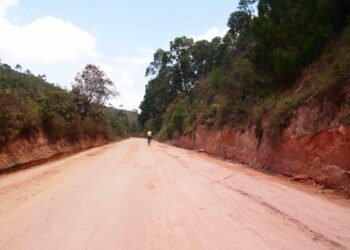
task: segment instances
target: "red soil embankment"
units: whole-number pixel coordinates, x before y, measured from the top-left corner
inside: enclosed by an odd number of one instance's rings
[[[181,136],[172,142],[176,145],[190,149],[202,149],[210,154],[250,165],[257,168],[273,170],[274,172],[301,179],[311,179],[327,187],[342,191],[350,194],[350,126],[342,122],[348,114],[350,99],[350,79],[346,89],[337,97],[342,98],[338,104],[331,98],[324,96],[313,97],[295,111],[288,127],[279,133],[277,143],[271,143],[271,138],[267,138],[266,132],[259,141],[254,125],[244,131],[238,129],[226,127],[219,130],[210,130],[200,127],[194,134]],[[266,129],[263,123],[262,130]]]
[[[253,166],[258,168],[269,169],[281,174],[298,178],[312,179],[325,186],[350,193],[350,127],[341,126],[327,131],[323,131],[315,135],[298,138],[291,135],[286,130],[283,134],[278,145],[274,147],[264,141],[258,147],[258,141],[256,138],[254,129],[250,129],[244,132],[226,128],[219,131],[209,131],[205,129],[199,129],[194,135],[179,137],[174,143],[178,146],[190,149],[204,149],[207,153]]]
[[[85,137],[73,143],[62,140],[55,142],[50,142],[44,134],[40,133],[36,137],[30,138],[21,138],[2,146],[0,149],[0,172],[9,171],[18,167],[39,163],[57,156],[69,154],[94,147],[103,145],[107,143],[106,139],[101,138],[93,139],[89,137]]]

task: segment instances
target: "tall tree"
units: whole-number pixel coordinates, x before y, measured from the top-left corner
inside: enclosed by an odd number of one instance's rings
[[[170,54],[171,62],[173,69],[173,84],[176,89],[180,92],[188,92],[194,84],[196,79],[195,73],[192,66],[193,66],[192,48],[194,44],[194,40],[191,38],[183,37],[179,37],[170,43]]]
[[[252,29],[256,42],[255,54],[257,66],[272,78],[278,81],[288,82],[287,80],[291,81],[301,70],[304,67],[318,56],[329,39],[338,31],[342,29],[349,14],[350,4],[349,0],[286,0],[282,1],[272,0],[260,0],[258,6],[259,16],[254,18],[252,25]]]
[[[170,59],[169,52],[167,52],[162,49],[159,49],[154,53],[153,60],[147,68],[146,71],[145,76],[148,77],[154,77],[162,73],[162,71],[165,71],[167,66],[170,62]]]
[[[73,89],[78,90],[80,94],[84,95],[89,103],[96,103],[104,106],[108,99],[119,94],[115,89],[114,84],[111,79],[107,77],[105,72],[101,70],[98,66],[92,64],[88,64],[83,70],[76,75],[73,85]]]

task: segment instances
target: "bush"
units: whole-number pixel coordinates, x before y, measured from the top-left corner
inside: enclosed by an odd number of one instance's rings
[[[171,118],[171,123],[173,128],[181,133],[184,132],[185,128],[188,123],[189,115],[184,104],[180,103],[178,104],[177,104]]]
[[[233,69],[233,73],[234,79],[237,85],[241,88],[248,86],[252,84],[254,80],[254,73],[253,66],[250,61],[250,60],[243,58],[238,58],[234,63]]]
[[[215,88],[218,88],[220,80],[220,70],[221,69],[218,68],[214,69],[211,73],[209,81],[210,85]]]
[[[40,120],[39,109],[38,105],[25,96],[21,96],[12,92],[8,91],[0,91],[0,142],[4,142],[12,140],[16,138],[21,135],[26,136],[30,136],[39,130],[40,126]]]
[[[63,139],[64,140],[75,141],[87,136],[94,137],[101,136],[107,139],[126,137],[129,133],[128,122],[128,117],[121,111],[111,108],[107,108],[100,104],[87,102],[87,97],[79,91],[74,90],[70,92],[48,83],[42,79],[29,74],[25,74],[14,71],[9,66],[0,65],[0,142],[4,143],[12,141],[20,137],[27,136],[33,136],[39,132],[44,132],[49,139],[54,141]],[[130,114],[136,120],[135,114]]]

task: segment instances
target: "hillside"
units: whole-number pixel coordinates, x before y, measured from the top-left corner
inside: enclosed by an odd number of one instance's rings
[[[0,170],[17,165],[50,157],[54,155],[77,150],[103,144],[113,140],[128,137],[131,132],[129,124],[129,116],[134,118],[131,122],[135,124],[135,116],[113,108],[106,108],[95,94],[95,99],[89,100],[83,89],[76,87],[69,91],[46,82],[43,76],[36,77],[28,71],[24,73],[18,71],[5,64],[0,64]]]
[[[145,72],[150,78],[143,101],[140,106],[141,111],[140,120],[145,127],[151,127],[158,132],[158,137],[162,140],[170,140],[181,147],[203,149],[209,153],[256,167],[270,170],[300,179],[311,179],[328,187],[350,192],[350,177],[348,173],[350,169],[350,81],[350,27],[348,23],[350,5],[349,1],[306,1],[299,3],[288,1],[279,2],[266,0],[267,1],[241,1],[237,11],[233,12],[228,20],[229,32],[222,38],[218,37],[210,41],[194,41],[190,38],[180,37],[171,42],[169,51],[159,49],[154,56],[154,60]],[[256,3],[258,13],[254,13]]]
[[[217,109],[223,97],[219,95],[213,97],[213,102],[199,109],[200,113],[194,123],[194,128],[173,137],[174,144],[188,148],[205,149],[208,153],[250,165],[256,168],[260,168],[289,176],[299,180],[312,180],[322,185],[349,193],[350,183],[349,171],[350,167],[350,45],[350,27],[347,27],[339,38],[332,41],[320,59],[310,65],[290,89],[275,93],[260,99],[258,103],[244,106],[247,111],[247,120],[232,120],[228,123],[218,124],[222,119],[219,112],[215,111],[206,116],[208,108]],[[171,122],[160,131],[168,131],[171,126]],[[180,99],[180,103],[184,100]]]

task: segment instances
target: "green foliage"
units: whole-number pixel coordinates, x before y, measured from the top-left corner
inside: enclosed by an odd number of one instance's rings
[[[170,43],[170,50],[166,51],[159,49],[154,55],[154,60],[146,70],[146,76],[152,77],[146,87],[144,99],[140,105],[141,113],[139,117],[142,126],[152,127],[153,131],[159,131],[163,124],[162,115],[173,100],[182,94],[189,94],[191,90],[200,79],[208,75],[213,68],[219,66],[225,53],[225,46],[221,38],[214,38],[211,42],[205,41],[200,41],[194,42],[192,38],[180,37]]]
[[[234,78],[237,85],[242,88],[243,87],[253,84],[254,78],[254,73],[253,66],[249,60],[247,59],[242,58],[238,58],[234,63],[233,70],[232,69],[233,74],[233,78]]]
[[[230,32],[235,36],[233,37],[243,36],[247,36],[250,32],[250,26],[251,18],[251,14],[244,11],[239,10],[237,11],[232,13],[228,21],[228,24],[227,24],[230,29]]]
[[[137,112],[127,111],[121,110],[117,110],[113,108],[108,108],[105,110],[105,114],[110,125],[110,134],[111,134],[113,138],[124,138],[131,134],[137,135],[141,130],[137,121],[137,116],[138,116]]]
[[[220,119],[220,112],[222,108],[220,103],[215,103],[211,105],[204,111],[204,119],[206,120],[205,125],[209,128],[211,128],[215,126]]]
[[[344,27],[347,17],[350,12],[350,2],[346,0],[322,0],[324,1],[314,0],[295,1],[289,0],[284,1],[264,0],[260,0],[258,5],[259,15],[255,17],[251,25],[256,43],[255,50],[255,58],[259,69],[275,81],[288,83],[296,77],[304,67],[321,54],[322,50],[330,38]]]
[[[118,93],[114,89],[114,84],[98,66],[90,64],[88,64],[83,70],[76,75],[73,85],[73,89],[77,89],[79,93],[87,98],[88,103],[96,103],[101,105],[105,105],[106,101],[111,97],[118,95]]]
[[[277,138],[283,128],[288,126],[295,110],[312,97],[328,93],[332,90],[342,88],[350,73],[350,36],[349,27],[345,29],[350,12],[350,2],[346,0],[308,0],[302,1],[287,0],[283,1],[269,0],[241,0],[237,10],[232,13],[228,21],[229,32],[222,38],[215,38],[211,41],[197,41],[184,37],[177,38],[171,42],[169,51],[159,49],[154,56],[154,60],[147,69],[146,74],[150,78],[143,101],[140,106],[141,112],[140,121],[143,126],[151,127],[155,132],[160,131],[160,138],[164,139],[173,138],[181,134],[191,133],[201,126],[211,129],[217,129],[223,126],[229,126],[242,129],[255,125],[257,139],[261,141],[263,137]],[[341,122],[346,123],[350,120],[348,96],[337,101],[341,115]],[[330,44],[325,51],[325,47],[344,29],[342,36]],[[308,69],[301,78],[300,82],[296,81],[304,69]]]
[[[210,75],[209,80],[210,85],[215,88],[218,88],[220,80],[220,70],[221,69],[217,68],[213,70]]]
[[[29,97],[19,95],[11,91],[6,91],[0,90],[0,142],[5,142],[13,139],[21,135],[25,136],[29,136],[38,131],[40,127],[40,118],[38,105],[28,98]]]
[[[30,137],[40,132],[44,132],[48,138],[55,141],[60,139],[75,141],[87,136],[93,138],[99,136],[106,139],[123,138],[129,135],[129,118],[124,111],[104,107],[100,102],[106,99],[106,92],[97,91],[100,95],[93,95],[93,99],[89,100],[88,93],[83,92],[80,88],[75,88],[70,92],[45,82],[44,77],[36,77],[27,73],[25,74],[12,70],[10,66],[3,64],[0,67],[0,143],[6,143],[20,137]],[[137,113],[133,115],[130,111],[129,117],[134,117],[133,121],[134,129],[138,130],[137,117]],[[15,68],[20,71],[20,65]]]
[[[69,131],[69,120],[74,118],[74,112],[70,112],[69,94],[61,90],[51,90],[53,91],[48,91],[46,95],[41,98],[40,103],[42,114],[43,128],[47,135],[50,135],[51,139],[57,139],[62,138],[66,136],[66,132]]]
[[[171,123],[174,129],[180,132],[182,132],[184,131],[187,124],[188,123],[189,115],[184,104],[180,103],[178,104],[177,104],[171,118]]]

